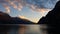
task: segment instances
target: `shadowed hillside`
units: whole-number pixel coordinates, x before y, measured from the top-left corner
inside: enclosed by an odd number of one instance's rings
[[[29,20],[16,17],[12,17],[7,14],[2,12],[1,10],[0,13],[0,24],[33,24],[33,22],[29,21]]]
[[[59,29],[60,25],[60,1],[58,1],[53,9],[54,10],[49,11],[47,15],[44,17],[42,17],[38,23],[39,24],[46,24],[48,27],[48,34],[60,34],[60,27]]]
[[[60,0],[58,3],[57,1],[55,8],[53,10],[49,11],[47,15],[44,17],[42,17],[38,23],[41,24],[56,24],[58,22],[59,24],[60,20]]]

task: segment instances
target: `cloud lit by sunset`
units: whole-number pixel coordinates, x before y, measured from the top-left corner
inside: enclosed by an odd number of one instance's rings
[[[18,17],[24,19],[28,19],[24,16],[21,16],[19,15]]]
[[[1,7],[0,10],[5,11],[6,13],[9,13],[9,15],[16,17],[16,16],[18,16],[18,15],[22,15],[22,16],[19,16],[20,18],[26,18],[26,19],[28,18],[28,20],[34,21],[33,22],[38,22],[38,21],[42,16],[44,16],[47,12],[50,11],[51,9],[53,9],[57,1],[59,0],[0,0],[0,6]],[[33,10],[31,11],[31,10]],[[33,12],[32,12],[33,11]],[[33,19],[32,19],[33,18]]]
[[[5,4],[3,4],[4,8],[6,9],[6,13],[10,13],[10,7]]]
[[[11,7],[11,6],[16,9],[21,10],[23,8],[21,7],[27,6],[34,10],[36,10],[40,11],[40,9],[45,8],[42,10],[47,9],[53,8],[54,5],[52,4],[55,4],[57,0],[51,1],[53,0],[44,0],[46,1],[41,0],[35,1],[37,0],[1,0],[0,1],[2,1],[3,4],[3,1],[4,1],[6,5],[10,5],[9,7]],[[7,4],[7,3],[8,3],[9,4]],[[49,6],[49,4],[50,4],[50,5]]]

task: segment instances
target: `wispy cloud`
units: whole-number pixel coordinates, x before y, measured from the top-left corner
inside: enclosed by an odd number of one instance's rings
[[[16,9],[17,9],[17,6],[14,1],[8,0],[5,1],[8,2],[9,5]]]
[[[32,9],[32,10],[36,10],[40,12],[44,10],[50,9],[54,8],[55,5],[58,0],[0,0],[0,3],[6,3],[6,4],[11,6],[8,7],[11,7],[12,5],[13,8],[18,10],[21,11],[24,6],[26,6]],[[9,4],[7,4],[7,3],[8,3]],[[8,11],[9,11],[9,10],[8,9]]]
[[[19,2],[18,4],[18,8],[16,8],[20,11],[21,11],[23,7]]]
[[[35,23],[37,23],[38,22],[38,18],[31,18],[33,19],[28,18],[25,16],[18,15],[18,17],[23,19],[27,19]]]
[[[6,13],[10,13],[10,7],[5,4],[3,4],[4,8],[6,9]]]
[[[28,19],[28,18],[24,16],[18,15],[18,17],[24,19]]]

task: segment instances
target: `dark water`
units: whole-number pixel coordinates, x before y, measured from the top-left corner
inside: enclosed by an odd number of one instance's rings
[[[6,28],[6,30],[1,30],[3,31],[8,31],[5,33],[10,34],[46,34],[47,33],[46,29],[46,25],[8,25],[4,26],[1,26]],[[9,27],[6,27],[7,26]],[[8,29],[9,30],[7,30],[7,29]]]

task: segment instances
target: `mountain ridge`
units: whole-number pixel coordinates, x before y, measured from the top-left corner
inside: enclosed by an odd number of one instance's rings
[[[32,24],[34,23],[28,20],[29,19],[24,19],[17,17],[11,17],[11,16],[7,14],[2,12],[1,10],[0,13],[0,24]]]

